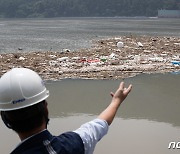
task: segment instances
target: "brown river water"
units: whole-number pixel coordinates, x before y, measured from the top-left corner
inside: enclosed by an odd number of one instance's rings
[[[123,153],[126,154],[136,153],[134,154],[179,154],[180,149],[168,149],[169,142],[180,142],[180,110],[180,74],[166,73],[168,74],[153,74],[147,75],[143,74],[135,77],[124,80],[127,85],[131,83],[133,84],[133,90],[125,101],[121,106],[110,128],[108,134],[97,144],[94,154],[108,154],[110,153],[117,154]],[[48,128],[55,136],[63,132],[76,129],[82,124],[93,119],[110,103],[111,99],[110,92],[116,90],[121,80],[88,80],[67,79],[59,81],[50,81],[46,83],[47,87],[50,92],[50,97],[48,98],[50,117],[50,121]],[[17,135],[13,131],[9,130],[3,125],[2,120],[0,120],[0,136],[1,140],[0,149],[0,153],[3,154],[9,153],[20,141]]]

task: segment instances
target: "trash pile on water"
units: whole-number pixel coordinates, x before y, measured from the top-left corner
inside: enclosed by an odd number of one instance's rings
[[[174,37],[162,37],[134,36],[123,36],[110,39],[102,40],[97,41],[92,48],[88,49],[82,49],[78,51],[71,51],[67,49],[62,51],[32,52],[26,53],[22,53],[0,54],[0,65],[1,69],[0,74],[1,75],[11,68],[16,67],[24,67],[29,68],[37,72],[46,80],[57,80],[65,78],[79,78],[102,79],[113,79],[124,78],[134,76],[141,73],[160,73],[176,71],[180,71],[180,38]]]

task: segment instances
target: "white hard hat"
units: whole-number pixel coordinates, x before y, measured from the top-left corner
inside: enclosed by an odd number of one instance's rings
[[[38,103],[44,100],[49,96],[49,92],[46,88],[43,81],[37,73],[29,69],[25,68],[14,68],[3,75],[0,79],[0,111],[7,111],[14,110],[27,107]]]

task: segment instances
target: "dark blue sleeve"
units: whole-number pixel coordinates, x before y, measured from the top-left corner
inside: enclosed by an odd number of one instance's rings
[[[84,154],[84,146],[83,142],[81,138],[77,133],[73,132],[68,132],[64,133],[54,138],[52,142],[50,143],[52,144],[55,151],[59,154]],[[59,144],[60,146],[62,148],[59,148]]]

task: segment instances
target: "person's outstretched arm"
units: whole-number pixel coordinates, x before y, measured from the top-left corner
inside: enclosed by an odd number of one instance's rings
[[[112,122],[120,105],[124,100],[127,96],[131,90],[132,89],[132,85],[129,85],[128,88],[125,88],[124,86],[124,82],[121,82],[119,86],[119,87],[115,93],[112,93],[111,91],[112,100],[110,104],[98,117],[100,119],[107,121],[107,122],[109,126]]]
[[[98,118],[91,121],[82,125],[82,126],[73,132],[77,133],[80,136],[83,142],[84,146],[85,154],[93,154],[94,149],[98,141],[101,140],[102,137],[107,134],[109,126],[112,122],[120,105],[127,96],[131,90],[132,89],[132,85],[131,84],[128,88],[124,88],[124,84],[125,83],[121,82],[119,87],[115,93],[111,93],[112,99],[111,103],[110,104],[98,117]]]

